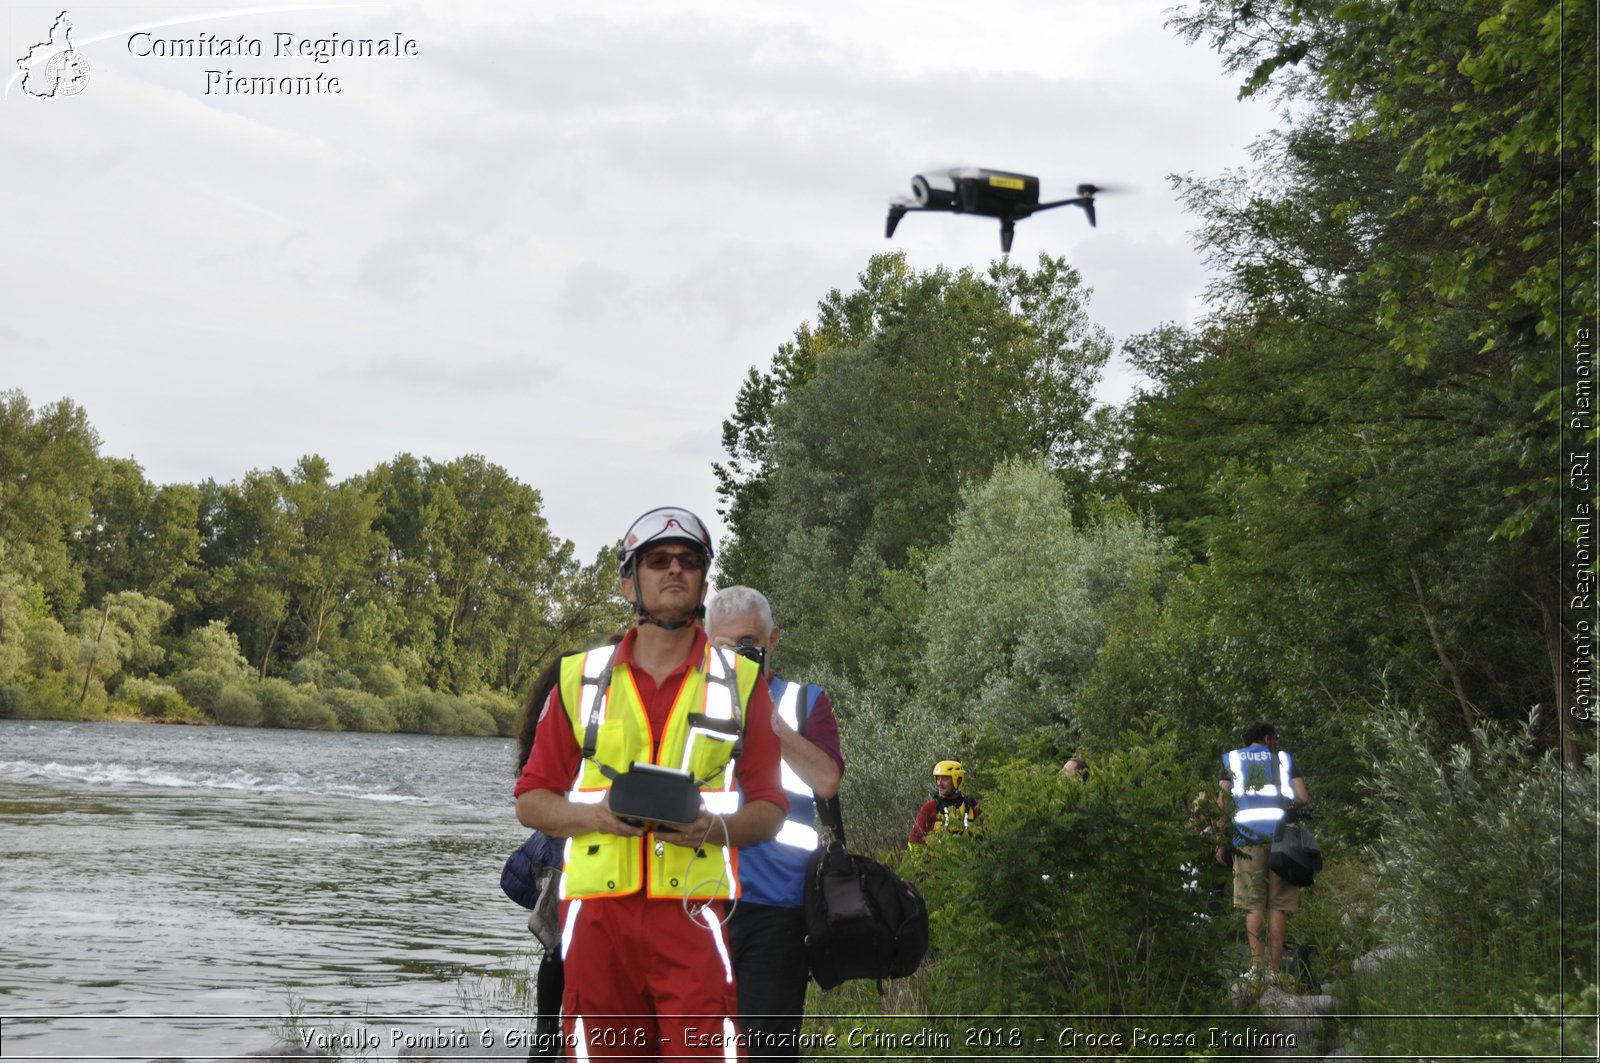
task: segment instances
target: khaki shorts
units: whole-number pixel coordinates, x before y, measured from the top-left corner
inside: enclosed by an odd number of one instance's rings
[[[1241,846],[1235,854],[1233,866],[1233,903],[1235,908],[1251,911],[1274,911],[1293,912],[1299,909],[1300,888],[1267,869],[1271,843]]]

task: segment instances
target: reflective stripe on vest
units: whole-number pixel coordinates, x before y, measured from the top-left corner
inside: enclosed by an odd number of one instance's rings
[[[1276,761],[1277,778],[1259,769],[1247,771],[1243,748],[1228,752],[1226,759],[1236,803],[1234,823],[1257,835],[1270,835],[1284,815],[1284,801],[1293,799],[1293,794],[1288,753],[1279,751],[1271,758]]]
[[[577,804],[598,804],[612,784],[603,767],[619,775],[636,763],[652,763],[690,772],[699,783],[703,806],[713,815],[729,815],[738,809],[733,756],[743,735],[745,709],[760,673],[753,663],[737,657],[731,664],[723,653],[707,646],[698,667],[689,667],[659,736],[653,733],[648,713],[627,665],[613,666],[615,648],[607,646],[563,660],[560,683],[562,702],[580,748],[593,744],[566,796]],[[562,898],[623,895],[644,889],[650,897],[700,899],[737,896],[737,855],[731,848],[708,842],[698,850],[656,843],[652,833],[635,839],[591,831],[568,840],[561,882]]]
[[[806,821],[814,818],[815,793],[790,766],[787,760],[781,760],[781,783],[786,792],[791,795],[790,810],[778,834],[772,839],[780,844],[808,851],[815,851],[820,840],[814,824]],[[786,724],[798,733],[803,729],[800,720],[800,701],[806,689],[806,684],[789,682],[775,707]]]
[[[947,806],[940,806],[933,825],[933,830],[943,830],[953,833],[963,833],[971,828],[975,815],[964,796],[960,802]],[[954,814],[959,809],[959,817]]]

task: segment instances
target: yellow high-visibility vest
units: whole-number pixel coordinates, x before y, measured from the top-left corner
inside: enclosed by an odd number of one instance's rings
[[[688,771],[699,783],[705,809],[714,814],[731,815],[740,805],[734,782],[734,759],[745,725],[747,707],[760,670],[753,661],[707,646],[700,662],[688,670],[660,737],[653,733],[646,709],[628,665],[613,665],[614,647],[606,646],[562,659],[560,685],[562,702],[580,748],[593,736],[593,754],[584,759],[567,799],[581,803],[599,803],[610,789],[611,779],[601,766],[622,774],[635,762]],[[697,850],[656,841],[652,832],[638,838],[591,832],[567,840],[561,888],[563,898],[627,895],[645,889],[650,898],[712,899],[737,896],[737,853],[710,841]]]

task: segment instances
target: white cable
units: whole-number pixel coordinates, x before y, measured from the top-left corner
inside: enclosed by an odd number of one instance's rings
[[[712,813],[713,824],[720,826],[723,839],[724,858],[719,863],[717,876],[692,883],[686,879],[680,902],[681,907],[687,917],[697,925],[709,930],[714,928],[710,922],[702,919],[700,914],[710,899],[702,904],[692,903],[690,895],[708,886],[713,895],[731,885],[728,875],[729,861],[726,850],[731,848],[731,840],[725,819],[720,813]],[[724,926],[738,905],[738,897],[729,897],[727,912],[722,921]],[[710,826],[702,837],[700,849],[704,847],[705,840],[711,832]],[[728,893],[734,892],[729,888]]]

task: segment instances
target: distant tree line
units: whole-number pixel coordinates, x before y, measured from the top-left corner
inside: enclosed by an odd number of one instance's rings
[[[133,459],[105,457],[85,411],[67,399],[35,409],[21,392],[0,393],[0,715],[90,718],[112,715],[250,725],[438,733],[512,734],[519,691],[551,656],[625,624],[604,555],[585,566],[547,526],[539,492],[477,455],[441,462],[403,454],[363,474],[335,482],[326,460],[308,455],[290,469],[253,470],[231,483],[153,485]]]

